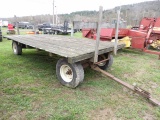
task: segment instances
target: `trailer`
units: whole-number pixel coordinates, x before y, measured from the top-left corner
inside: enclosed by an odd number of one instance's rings
[[[54,26],[56,27],[48,28],[44,28],[43,31],[44,34],[54,34],[59,35],[57,34],[68,35],[70,32],[71,34],[71,28],[66,28],[66,29],[62,26]]]
[[[25,48],[31,47],[47,51],[51,54],[56,54],[62,57],[57,63],[56,66],[56,74],[59,81],[64,85],[68,87],[74,88],[78,86],[79,84],[83,82],[84,76],[84,71],[83,66],[84,68],[87,63],[90,64],[97,64],[101,69],[105,70],[109,68],[112,64],[113,60],[112,52],[114,49],[114,43],[108,41],[104,42],[100,41],[98,52],[98,62],[96,63],[93,62],[94,53],[95,49],[96,41],[84,38],[83,39],[63,36],[53,35],[54,36],[48,35],[14,35],[10,36],[4,36],[7,38],[13,41],[12,42],[13,53],[17,55],[21,55],[22,53],[22,49]],[[117,49],[121,49],[126,45],[122,43],[119,43]]]
[[[64,24],[62,25],[57,25],[46,28],[44,28],[42,29],[44,34],[57,34],[55,35],[60,34],[66,35],[72,32],[71,28],[69,28],[69,24],[68,21],[64,21]],[[73,30],[73,32],[74,32],[74,31]]]

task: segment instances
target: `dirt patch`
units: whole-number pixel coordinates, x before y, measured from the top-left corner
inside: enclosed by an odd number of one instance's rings
[[[117,120],[117,118],[116,118],[112,109],[108,108],[109,109],[101,109],[91,112],[91,114],[89,116],[90,119],[93,120],[107,120],[112,119],[113,120]]]
[[[94,91],[95,89],[95,87],[86,86],[88,87],[84,86],[80,86],[82,87],[79,87],[79,90],[84,92],[88,92],[86,93],[90,92],[89,93]]]
[[[156,120],[156,117],[155,119],[154,115],[147,113],[145,113],[143,117],[144,120]]]
[[[138,77],[141,76],[145,75],[145,73],[147,73],[145,69],[140,69],[136,72],[135,72],[134,76]]]
[[[153,87],[154,89],[159,87],[160,86],[156,83],[151,81],[149,83],[152,89]]]
[[[123,74],[124,79],[125,78],[128,78],[132,75],[128,73],[124,73],[126,74]]]
[[[13,113],[9,119],[10,120],[27,120],[25,116],[26,116],[26,112],[24,111],[18,111],[15,113]]]

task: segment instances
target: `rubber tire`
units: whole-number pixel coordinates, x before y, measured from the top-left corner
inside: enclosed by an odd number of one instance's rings
[[[160,51],[160,46],[158,46],[157,45],[156,50]]]
[[[70,88],[76,88],[79,84],[83,82],[84,76],[84,70],[81,64],[82,63],[77,62],[79,63],[74,63],[72,64],[68,63],[67,59],[63,58],[59,60],[58,61],[56,65],[56,73],[57,77],[61,84]],[[60,74],[60,69],[62,65],[68,65],[72,70],[73,74],[73,78],[71,82],[67,82],[63,80]]]
[[[109,60],[107,60],[105,65],[103,66],[99,66],[99,68],[101,68],[103,70],[107,70],[112,66],[113,62],[114,58],[113,60],[113,55],[110,54],[107,54],[105,55],[107,59],[108,57],[108,55],[109,55]]]
[[[17,44],[19,43],[14,41],[12,43],[12,49],[13,49],[13,45],[15,45],[16,49],[15,47],[16,51],[13,50],[13,52],[15,55],[21,55],[22,53],[22,48],[21,44]]]
[[[1,35],[0,38],[0,42],[4,41],[3,40]]]

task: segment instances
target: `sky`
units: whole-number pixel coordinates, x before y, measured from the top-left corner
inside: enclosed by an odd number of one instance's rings
[[[53,14],[53,0],[0,0],[0,18],[2,18],[13,17],[15,14],[17,17],[24,16],[29,16],[45,14]],[[99,6],[103,6],[103,8],[104,10],[113,8],[116,6],[130,4],[132,4],[147,1],[153,1],[151,0],[54,0],[55,2],[55,13],[61,14],[74,12],[78,11],[89,10],[98,10],[99,8]]]

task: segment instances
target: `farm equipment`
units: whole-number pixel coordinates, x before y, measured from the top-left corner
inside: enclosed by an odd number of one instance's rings
[[[152,47],[158,50],[160,50],[160,40],[155,40],[157,41],[153,41],[153,43],[151,45]]]
[[[140,23],[139,28],[138,26],[137,30],[133,31],[135,30],[130,30],[129,37],[130,35],[133,40],[133,42],[136,38],[135,39],[136,35],[134,35],[138,32],[140,33],[138,33],[139,35],[137,36],[142,38],[143,36],[142,34],[145,33],[147,34],[144,36],[145,37],[145,41],[143,42],[146,42],[145,47],[147,47],[149,45],[158,50],[160,50],[160,41],[159,43],[160,39],[160,18],[143,18]],[[136,48],[138,46],[136,45],[132,48]],[[140,41],[143,41],[141,38]]]
[[[7,34],[15,34],[16,33],[14,29],[14,26],[12,24],[8,24],[8,27]]]
[[[153,54],[156,54],[160,56],[160,52],[148,50],[148,46],[152,46],[154,48],[158,50],[160,50],[160,18],[143,18],[140,23],[139,27],[133,29],[129,29],[121,28],[119,29],[118,38],[118,39],[123,39],[121,41],[123,41],[124,39],[121,38],[123,38],[127,36],[132,39],[127,41],[126,40],[126,38],[125,41],[129,44],[130,43],[132,48],[144,50],[142,51]],[[115,28],[101,28],[100,35],[100,40],[105,41],[112,41],[115,37]],[[83,37],[84,37],[92,39],[96,39],[97,30],[95,29],[82,29]]]

